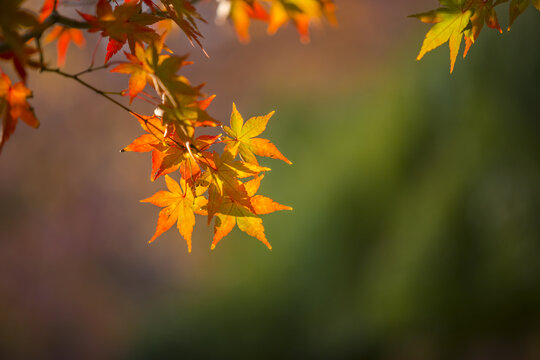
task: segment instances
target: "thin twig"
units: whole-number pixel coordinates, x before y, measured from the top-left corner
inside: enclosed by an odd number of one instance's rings
[[[103,91],[96,88],[85,81],[80,79],[78,74],[70,74],[56,68],[52,68],[42,67],[42,71],[56,73],[64,77],[73,79],[82,85],[100,95],[104,97],[118,106],[127,111],[134,114],[129,108],[116,100],[107,95],[107,93]],[[86,72],[81,72],[84,73]]]
[[[77,77],[88,73],[108,68],[109,66],[123,63],[123,61],[111,61],[101,66],[95,67],[90,67],[77,73],[76,73],[72,75]]]
[[[147,127],[152,127],[156,130],[163,136],[160,129],[142,116],[134,112],[126,106],[108,95],[108,93],[98,89],[91,85],[85,81],[79,78],[78,74],[70,74],[63,71],[57,68],[52,68],[42,67],[41,69],[42,71],[55,73],[67,78],[73,79],[85,87],[91,90],[97,94],[105,98],[116,105],[143,121]],[[160,141],[165,141],[152,132],[151,133],[156,139]],[[183,147],[183,145],[178,143],[173,138],[168,138],[172,141],[177,145]]]
[[[41,37],[36,37],[35,39],[37,50],[38,48],[39,55],[39,59],[40,69],[43,69],[44,67],[44,56],[42,47],[41,42]]]
[[[71,28],[86,29],[90,28],[90,24],[84,21],[79,21],[72,19],[66,17],[57,13],[58,12],[53,12],[50,16],[45,19],[42,23],[37,26],[32,30],[20,36],[20,40],[24,43],[34,38],[41,37],[44,31],[55,24],[61,24]],[[10,45],[4,42],[0,42],[0,53],[5,52],[11,50]]]

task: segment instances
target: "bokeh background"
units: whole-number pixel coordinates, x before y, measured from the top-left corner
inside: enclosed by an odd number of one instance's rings
[[[458,61],[454,74],[450,76],[447,46],[430,53],[420,62],[414,61],[428,26],[405,16],[437,7],[436,0],[337,0],[339,28],[323,24],[313,29],[311,43],[303,46],[290,26],[269,37],[260,23],[253,26],[250,45],[239,44],[230,26],[202,25],[209,59],[176,34],[168,42],[177,53],[190,52],[195,63],[184,74],[195,83],[206,82],[206,93],[219,95],[209,110],[217,119],[228,120],[233,100],[246,117],[278,110],[265,133],[295,165],[270,160],[264,163],[272,168],[260,191],[296,210],[263,217],[273,252],[237,229],[210,252],[211,232],[202,217],[196,227],[193,252],[188,255],[184,239],[173,229],[149,246],[159,208],[137,202],[164,188],[163,178],[151,184],[149,155],[118,152],[142,132],[134,118],[70,80],[50,74],[31,73],[28,85],[35,91],[32,102],[42,123],[39,131],[20,125],[0,156],[0,359],[196,359],[200,358],[315,359],[540,359],[540,49],[538,45],[540,13],[530,8],[508,34],[486,29],[466,61]],[[86,49],[69,49],[67,71],[86,69],[97,39],[89,36]],[[125,89],[128,77],[105,72],[88,75],[88,81],[104,90]],[[216,4],[203,1],[200,11],[211,21]],[[55,48],[49,44],[46,55],[54,62]],[[99,62],[104,57],[103,43],[96,56]],[[140,111],[151,111],[144,105],[134,105]],[[509,23],[503,10],[500,23]]]

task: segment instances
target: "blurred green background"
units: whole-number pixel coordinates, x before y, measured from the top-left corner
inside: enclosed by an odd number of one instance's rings
[[[265,36],[263,26],[254,26],[252,43],[239,45],[230,27],[203,26],[209,60],[177,35],[168,41],[175,52],[191,52],[195,63],[186,74],[194,83],[206,82],[206,92],[219,95],[209,110],[218,119],[227,120],[233,100],[246,118],[276,110],[266,134],[295,165],[270,160],[264,163],[274,169],[265,178],[260,192],[295,209],[263,217],[273,251],[237,230],[210,252],[211,232],[202,217],[195,230],[193,254],[188,254],[184,240],[173,229],[149,246],[146,242],[153,233],[159,209],[137,202],[164,187],[163,179],[150,183],[150,156],[117,152],[142,132],[133,118],[78,85],[50,74],[31,73],[29,85],[34,91],[33,104],[43,125],[37,131],[20,125],[0,157],[0,358],[114,359],[282,358],[343,359],[540,359],[540,49],[536,44],[540,28],[540,14],[531,8],[503,35],[486,28],[465,61],[460,60],[450,76],[447,46],[428,54],[420,63],[414,60],[428,26],[405,16],[436,7],[436,0],[397,1],[337,0],[339,28],[324,25],[313,30],[311,45],[301,45],[291,26],[272,37]],[[86,68],[96,40],[91,37],[85,50],[69,49],[67,71]],[[126,88],[127,77],[102,73],[87,80],[107,90]],[[202,3],[202,13],[211,20],[215,4]],[[507,24],[506,10],[501,11],[501,24]],[[54,59],[54,47],[47,46],[49,58]]]

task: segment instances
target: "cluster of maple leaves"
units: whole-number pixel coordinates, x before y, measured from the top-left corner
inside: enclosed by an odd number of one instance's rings
[[[189,63],[186,56],[175,55],[165,44],[168,33],[175,28],[180,29],[190,42],[204,50],[197,23],[204,20],[194,6],[195,0],[97,0],[94,14],[78,12],[80,19],[67,18],[58,12],[65,0],[45,0],[38,15],[22,7],[24,0],[0,0],[0,59],[11,62],[21,81],[15,83],[0,69],[0,115],[2,119],[2,134],[0,140],[0,151],[15,130],[18,119],[35,128],[40,125],[28,100],[33,94],[26,86],[27,68],[53,72],[75,80],[132,113],[146,132],[122,151],[151,152],[152,160],[151,181],[164,175],[169,191],[161,191],[144,201],[164,208],[160,212],[156,231],[151,241],[176,224],[191,252],[191,239],[196,214],[206,216],[209,223],[214,218],[214,236],[212,248],[237,225],[239,229],[256,238],[269,247],[260,215],[291,209],[257,193],[261,181],[269,168],[260,165],[256,157],[269,157],[291,163],[269,140],[258,137],[265,129],[273,113],[244,121],[234,104],[229,128],[208,114],[207,109],[213,98],[202,94],[202,85],[195,86],[178,73]],[[424,41],[418,58],[449,41],[452,72],[463,37],[466,44],[464,57],[478,37],[484,25],[501,31],[495,7],[509,2],[510,24],[531,4],[540,10],[540,0],[439,0],[441,8],[412,16],[424,22],[434,24]],[[335,24],[333,0],[217,0],[217,23],[230,19],[241,42],[248,42],[250,20],[268,22],[268,33],[273,34],[285,23],[292,22],[297,29],[303,42],[309,41],[309,24],[323,18]],[[113,65],[109,60],[124,48],[126,61],[117,61],[111,72],[129,75],[127,90],[120,94],[129,97],[129,104],[140,98],[155,105],[153,115],[138,114],[81,79],[81,75]],[[94,67],[94,58],[89,68],[76,74],[67,74],[60,69],[64,64],[69,44],[85,45],[84,31],[98,34],[108,42],[104,66]],[[57,69],[50,68],[44,58],[42,37],[45,43],[57,42]],[[222,127],[225,134],[213,136],[199,134],[202,127]],[[180,177],[178,183],[168,175],[176,172]]]
[[[219,4],[217,11],[217,23],[222,22],[228,18],[232,21],[239,37],[242,42],[248,42],[250,38],[249,33],[250,20],[258,20],[268,23],[268,33],[273,34],[284,24],[289,21],[293,22],[299,33],[303,42],[309,42],[309,24],[315,19],[326,17],[330,23],[336,24],[334,13],[336,8],[332,0],[217,0]]]
[[[185,0],[98,0],[93,15],[78,11],[80,20],[60,16],[59,9],[63,4],[62,0],[45,0],[38,15],[22,7],[23,0],[0,0],[0,58],[12,62],[21,81],[15,83],[0,69],[0,114],[2,118],[2,134],[0,150],[13,133],[19,119],[33,127],[39,127],[39,122],[27,100],[33,93],[26,87],[27,69],[32,68],[54,72],[77,80],[110,100],[109,96],[81,80],[79,74],[67,74],[61,71],[69,44],[85,45],[84,32],[97,33],[108,42],[103,69],[112,64],[108,61],[124,47],[126,61],[115,61],[111,72],[129,75],[128,87],[121,95],[129,97],[129,103],[136,99],[143,99],[154,104],[155,110],[151,116],[131,112],[146,132],[121,151],[150,152],[152,160],[151,181],[164,175],[168,191],[160,191],[144,201],[163,208],[159,214],[156,231],[150,242],[176,224],[190,251],[196,214],[206,216],[209,224],[214,218],[214,236],[211,249],[237,225],[239,229],[261,241],[271,250],[260,215],[291,209],[257,193],[265,172],[271,170],[259,164],[257,157],[269,157],[291,163],[269,140],[258,137],[265,129],[273,113],[244,121],[234,104],[229,126],[225,126],[208,114],[207,109],[214,96],[207,97],[202,92],[202,85],[195,86],[178,73],[189,63],[186,56],[175,55],[165,44],[168,33],[175,27],[179,28],[191,42],[203,48],[201,34],[196,23],[203,20],[191,1]],[[241,41],[249,40],[249,19],[268,21],[270,34],[289,21],[295,24],[303,40],[307,42],[309,22],[324,16],[333,21],[333,0],[218,0],[218,20],[231,18]],[[48,68],[40,42],[45,32],[44,43],[57,42],[57,69]],[[201,127],[222,127],[225,134],[214,136],[198,134]],[[174,172],[179,176],[179,183],[171,177]],[[91,65],[86,72],[93,71],[95,66]],[[152,93],[144,92],[151,87]]]
[[[417,59],[418,61],[428,52],[448,42],[450,50],[450,72],[454,72],[453,71],[463,38],[465,39],[465,49],[463,53],[463,59],[467,56],[469,50],[478,38],[485,23],[490,28],[495,29],[501,33],[503,32],[499,24],[496,7],[509,2],[509,24],[507,29],[509,31],[515,20],[531,5],[540,11],[540,0],[438,0],[442,7],[428,12],[416,14],[410,16],[417,18],[422,22],[434,24],[427,34],[424,41]]]

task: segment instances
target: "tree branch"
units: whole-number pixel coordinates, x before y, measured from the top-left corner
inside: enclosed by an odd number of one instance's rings
[[[138,118],[142,121],[148,126],[154,127],[163,137],[162,131],[142,116],[133,111],[123,104],[108,95],[110,94],[118,94],[113,92],[105,92],[96,88],[85,81],[79,78],[79,74],[80,75],[84,74],[90,71],[83,71],[79,73],[75,74],[70,74],[63,71],[57,68],[48,68],[44,66],[41,69],[41,71],[50,72],[58,74],[64,77],[72,79],[101,96]],[[158,141],[162,141],[164,139],[151,132],[151,133]],[[171,139],[175,144],[179,146],[184,146],[176,142],[175,140]],[[199,151],[198,149],[192,146],[195,150]],[[94,70],[98,70],[95,67]]]
[[[91,27],[87,22],[75,20],[64,16],[57,13],[58,12],[53,12],[50,16],[46,18],[43,22],[30,31],[22,35],[20,38],[23,43],[35,38],[41,37],[44,31],[55,24],[61,24],[70,28],[87,29]],[[12,49],[8,44],[4,42],[0,42],[0,53],[6,52]]]
[[[118,101],[111,97],[105,92],[96,88],[85,81],[79,78],[79,74],[83,74],[87,72],[81,72],[77,74],[71,74],[64,72],[61,70],[56,68],[52,68],[42,67],[42,71],[56,73],[64,77],[72,79],[76,81],[85,87],[100,95],[116,105],[120,107],[130,113],[138,115],[135,113],[126,106]],[[141,116],[140,119],[144,120]]]

